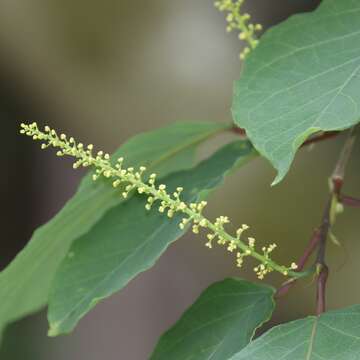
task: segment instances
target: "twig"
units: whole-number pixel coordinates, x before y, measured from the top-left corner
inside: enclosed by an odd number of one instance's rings
[[[326,140],[329,139],[333,138],[340,134],[340,131],[328,131],[330,132],[326,132],[320,133],[311,137],[304,142],[301,146],[302,147]],[[242,128],[234,126],[231,129],[232,132],[246,138],[246,130]]]
[[[353,150],[356,138],[355,127],[353,127],[350,131],[349,135],[345,142],[344,146],[341,152],[331,177],[331,193],[323,215],[322,223],[320,227],[320,239],[316,263],[318,276],[317,285],[317,301],[316,312],[318,316],[326,310],[326,284],[329,273],[329,269],[325,261],[325,254],[328,235],[332,225],[335,220],[336,211],[333,207],[341,198],[341,192],[344,182],[346,168]]]
[[[317,308],[316,312],[318,316],[325,311],[326,305],[326,286],[329,270],[325,260],[326,247],[329,231],[331,227],[331,215],[333,200],[334,193],[331,193],[327,204],[324,213],[322,221],[320,228],[319,243],[317,256],[316,263],[316,267],[318,275],[317,286]]]
[[[317,282],[317,301],[316,312],[318,315],[324,312],[326,308],[326,286],[329,270],[325,260],[326,246],[328,235],[334,220],[334,216],[333,212],[336,211],[333,207],[336,202],[350,202],[360,206],[356,199],[341,195],[341,191],[343,186],[346,167],[349,161],[355,142],[355,129],[353,128],[350,132],[349,136],[346,141],[331,177],[331,192],[324,211],[321,224],[314,232],[310,241],[298,263],[298,270],[302,271],[305,265],[317,247],[318,249],[317,257],[314,266],[318,275]],[[277,291],[275,297],[278,298],[286,294],[290,289],[296,283],[296,279],[291,279],[283,284]]]
[[[345,195],[342,194],[340,198],[341,203],[347,206],[352,207],[359,208],[360,206],[360,199],[358,198],[353,197]]]
[[[345,143],[337,163],[331,178],[334,187],[333,191],[339,198],[343,185],[345,174],[346,167],[348,163],[355,144],[356,138],[356,132],[354,126],[350,131],[349,135]]]
[[[329,271],[327,265],[323,264],[322,267],[321,271],[318,277],[317,284],[317,296],[316,300],[317,304],[316,309],[316,313],[317,315],[321,315],[326,309],[326,285],[328,277]]]

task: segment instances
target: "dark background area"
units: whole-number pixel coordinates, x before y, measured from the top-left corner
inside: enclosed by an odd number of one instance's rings
[[[226,34],[224,16],[215,10],[211,1],[121,1],[109,0],[98,2],[59,0],[44,1],[6,0],[0,4],[0,116],[2,134],[0,148],[2,160],[1,193],[1,242],[0,267],[4,268],[29,240],[34,229],[50,219],[74,192],[81,177],[82,172],[74,172],[68,162],[59,160],[52,152],[43,152],[31,140],[18,136],[19,123],[34,121],[49,125],[108,151],[112,151],[133,135],[180,120],[231,122],[230,110],[232,82],[239,77],[241,65],[238,57],[241,45],[235,34]],[[46,337],[46,313],[38,314],[11,326],[6,334],[0,357],[6,360],[118,359],[135,360],[147,359],[161,333],[168,328],[209,284],[229,276],[254,278],[250,271],[236,269],[223,249],[206,250],[201,239],[187,235],[171,247],[154,268],[138,277],[122,292],[103,302],[83,319],[73,335],[52,339]],[[297,258],[320,219],[327,195],[327,180],[344,138],[340,137],[299,153],[294,166],[284,182],[273,188],[269,187],[275,173],[265,160],[257,159],[227,180],[226,186],[211,197],[210,215],[226,214],[240,223],[250,223],[257,238],[266,243],[275,241],[279,244],[278,259],[286,261]],[[359,216],[358,210],[347,210],[334,229],[343,247],[329,245],[328,261],[332,269],[329,284],[329,307],[336,308],[359,302],[360,288],[347,280],[357,274],[357,255],[360,250],[359,236],[355,226]],[[270,26],[296,12],[314,9],[320,1],[282,0],[248,0],[248,9],[255,21]],[[280,301],[273,322],[280,322],[300,317],[314,312],[314,286],[308,281],[300,284],[287,298]],[[358,163],[359,143],[349,168],[346,191],[359,196],[360,169]],[[269,282],[278,286],[279,278],[269,277]]]

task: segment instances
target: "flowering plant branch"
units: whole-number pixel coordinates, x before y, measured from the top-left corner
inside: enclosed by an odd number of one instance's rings
[[[198,234],[203,227],[207,232],[207,247],[212,248],[214,240],[220,245],[226,246],[228,251],[236,253],[236,263],[239,268],[243,265],[244,258],[250,256],[258,260],[260,264],[253,269],[259,279],[263,279],[270,272],[275,271],[292,278],[297,278],[307,275],[307,272],[296,272],[297,266],[294,262],[289,266],[280,265],[271,259],[270,255],[276,247],[276,243],[262,248],[260,253],[255,247],[255,239],[249,236],[247,244],[241,238],[243,232],[249,228],[246,224],[238,228],[235,236],[228,233],[224,226],[230,222],[228,216],[219,216],[213,223],[203,215],[203,211],[207,204],[206,201],[187,204],[181,197],[183,187],[178,187],[172,195],[167,192],[165,184],[156,185],[156,179],[157,175],[153,173],[144,181],[145,167],[141,167],[137,170],[131,167],[123,168],[123,157],[118,158],[114,167],[111,163],[110,155],[101,151],[93,155],[94,145],[85,146],[81,143],[77,143],[73,137],[68,138],[65,134],[57,135],[56,131],[46,126],[42,132],[35,122],[29,125],[22,124],[21,133],[43,142],[41,148],[45,149],[51,146],[59,149],[56,156],[73,156],[76,160],[73,165],[74,169],[93,166],[96,170],[93,176],[94,182],[102,176],[112,180],[113,187],[117,188],[122,185],[121,195],[126,199],[130,193],[134,190],[141,194],[147,195],[146,210],[151,210],[155,203],[160,213],[166,213],[170,219],[177,213],[185,215],[179,225],[181,230],[191,224],[193,233]]]
[[[55,148],[57,156],[73,158],[73,168],[90,168],[91,172],[74,196],[54,218],[36,231],[27,245],[0,274],[0,334],[8,323],[48,306],[49,337],[69,333],[98,302],[121,290],[138,275],[153,266],[169,245],[191,229],[194,234],[204,233],[206,247],[224,246],[231,255],[236,266],[241,268],[246,260],[255,261],[254,271],[259,280],[274,271],[286,277],[279,288],[251,282],[235,277],[211,285],[161,339],[149,359],[253,359],[284,358],[300,356],[343,359],[356,357],[360,350],[360,328],[355,326],[360,320],[360,304],[328,314],[326,305],[328,277],[332,270],[327,254],[329,242],[339,243],[332,231],[338,216],[347,207],[360,208],[360,198],[343,192],[345,173],[354,147],[360,114],[358,50],[354,45],[359,37],[360,7],[352,0],[343,0],[340,7],[335,0],[326,0],[312,13],[291,17],[268,32],[259,45],[262,26],[251,19],[245,10],[245,0],[213,0],[217,10],[225,15],[227,32],[235,32],[243,44],[239,59],[247,61],[239,80],[235,81],[232,104],[233,123],[224,126],[211,122],[178,123],[130,138],[114,156],[79,142],[48,127],[40,129],[36,123],[21,125],[21,133],[39,141],[42,149]],[[348,129],[349,134],[329,181],[330,189],[320,224],[314,229],[311,239],[296,263],[286,260],[285,265],[273,259],[276,243],[263,246],[245,233],[250,226],[244,224],[231,230],[229,217],[221,215],[213,220],[206,216],[208,193],[223,183],[224,178],[234,169],[258,155],[269,160],[278,173],[275,183],[285,177],[298,150],[338,136]],[[316,315],[276,327],[253,341],[254,333],[271,317],[275,305],[300,279],[308,275],[313,276],[316,287]],[[212,135],[219,132],[235,134],[243,140],[228,144],[194,167],[193,162],[196,148]],[[153,170],[168,178],[162,182]],[[101,182],[94,186],[92,180]]]

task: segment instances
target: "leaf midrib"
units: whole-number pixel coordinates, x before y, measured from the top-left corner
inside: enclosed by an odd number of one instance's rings
[[[313,348],[318,325],[319,317],[315,317],[313,326],[312,326],[308,349],[305,360],[310,360],[312,355]]]

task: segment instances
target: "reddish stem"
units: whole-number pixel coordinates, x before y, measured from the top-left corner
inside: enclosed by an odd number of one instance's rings
[[[332,187],[328,201],[324,211],[321,224],[319,228],[315,230],[313,235],[304,253],[298,263],[298,270],[302,271],[309,258],[316,248],[318,248],[316,263],[314,265],[317,271],[317,299],[316,312],[318,316],[326,310],[326,285],[329,273],[329,269],[325,261],[325,256],[327,240],[330,229],[333,224],[331,222],[331,213],[334,200],[346,202],[350,202],[353,204],[359,205],[358,199],[356,199],[341,195],[341,191],[343,186],[346,167],[349,161],[355,142],[355,130],[353,127],[344,145],[331,177]],[[296,279],[291,279],[278,289],[276,296],[277,298],[287,293],[292,286],[296,283]],[[324,134],[321,136],[313,138],[303,144],[309,144],[309,141],[315,142],[333,135],[335,134]]]
[[[326,140],[332,138],[336,137],[340,132],[341,131],[331,131],[327,132],[323,132],[315,135],[306,140],[301,146],[305,146],[309,145]],[[243,137],[246,137],[246,130],[242,128],[234,126],[231,129],[231,131]]]
[[[318,277],[317,286],[317,301],[316,315],[320,315],[325,312],[326,308],[326,285],[328,277],[329,272],[328,267],[324,264],[323,264]]]
[[[344,182],[346,168],[353,150],[356,138],[355,128],[352,128],[341,152],[331,177],[332,185],[331,193],[326,207],[324,213],[320,230],[320,239],[316,265],[319,270],[318,272],[317,287],[317,301],[316,312],[318,316],[326,310],[326,285],[329,273],[329,269],[325,261],[325,254],[328,235],[332,225],[331,218],[332,205],[334,200],[339,201],[341,198],[341,193]]]
[[[303,146],[309,145],[312,144],[319,142],[336,137],[341,132],[337,131],[328,131],[330,132],[326,132],[315,135],[306,140],[302,145]]]
[[[231,131],[242,136],[246,136],[246,130],[242,128],[234,126],[231,129]]]
[[[340,199],[341,203],[347,206],[351,207],[360,208],[360,199],[358,198],[353,197],[345,195],[341,195]]]
[[[303,254],[297,263],[298,267],[297,271],[302,271],[310,257],[318,246],[320,239],[320,230],[316,228]],[[283,284],[277,291],[275,297],[275,298],[279,298],[287,294],[290,289],[294,286],[297,280],[295,279],[291,279]]]

